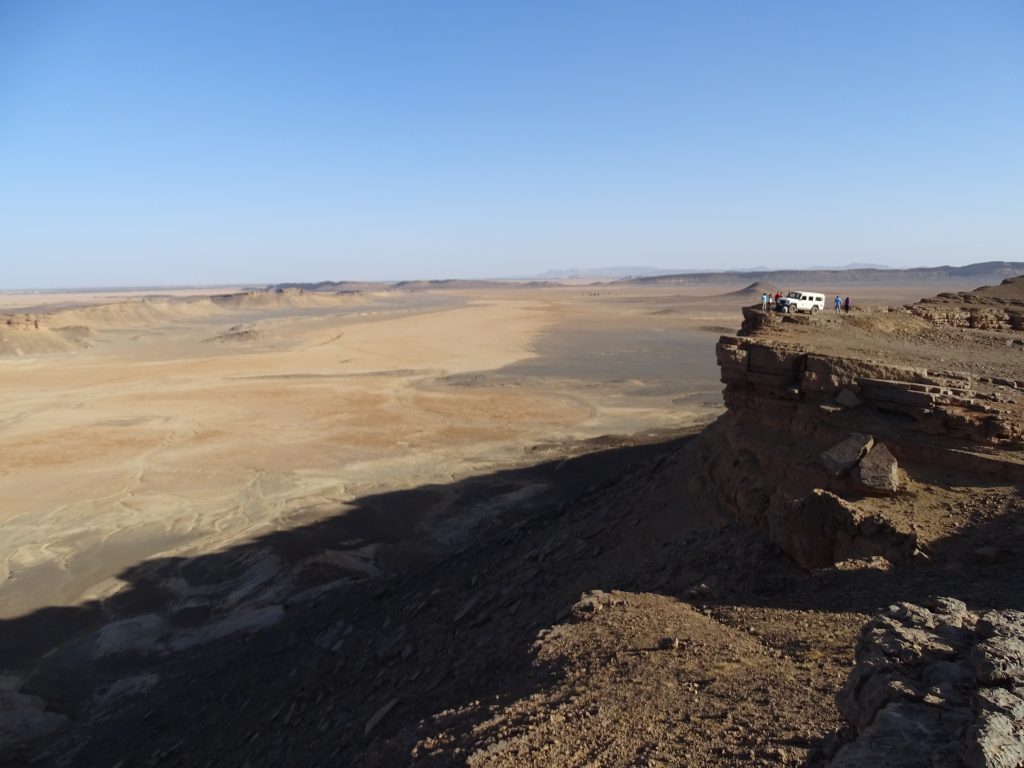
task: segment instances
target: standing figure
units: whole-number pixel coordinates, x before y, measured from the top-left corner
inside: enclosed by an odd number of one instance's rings
[[[766,310],[767,308],[767,302],[768,298],[766,292],[763,292],[761,298],[761,302],[762,310]]]
[[[838,316],[841,312],[842,301],[839,295],[836,295],[834,301],[835,312]]]
[[[848,295],[845,299],[844,304],[844,309],[847,314],[851,311],[851,301]]]

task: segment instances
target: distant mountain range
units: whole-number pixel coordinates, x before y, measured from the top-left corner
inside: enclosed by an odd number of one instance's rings
[[[616,267],[585,269],[550,270],[535,278],[495,280],[467,280],[459,279],[382,282],[327,281],[282,283],[268,286],[269,291],[295,288],[312,291],[353,292],[376,290],[421,290],[523,286],[538,287],[557,284],[563,280],[590,280],[596,282],[607,282],[645,284],[694,284],[731,282],[768,283],[784,285],[800,282],[890,282],[969,279],[981,284],[997,284],[1007,278],[1024,274],[1024,262],[991,261],[959,266],[922,267],[902,269],[863,264],[852,264],[844,268],[820,268],[775,270],[767,268],[720,271],[677,271],[646,267]]]
[[[875,267],[859,267],[851,269],[806,269],[690,272],[629,278],[628,282],[643,284],[694,284],[718,282],[729,280],[758,282],[766,281],[778,284],[788,284],[798,281],[888,282],[963,279],[975,279],[983,283],[997,283],[1007,278],[1024,274],[1024,262],[993,261],[976,263],[958,267],[947,266],[898,269]]]
[[[706,273],[706,270],[672,269],[643,266],[617,266],[613,267],[595,267],[564,269],[552,269],[532,277],[542,280],[589,279],[621,279],[675,275],[698,274]],[[892,269],[885,265],[870,263],[854,262],[841,266],[813,265],[800,271],[823,271],[874,269],[885,270]],[[759,265],[729,271],[738,274],[767,273],[774,270],[770,267]]]
[[[688,272],[690,270],[678,270],[640,266],[620,266],[614,267],[577,268],[567,269],[551,269],[534,277],[540,280],[595,279],[620,279],[636,277],[681,274]]]

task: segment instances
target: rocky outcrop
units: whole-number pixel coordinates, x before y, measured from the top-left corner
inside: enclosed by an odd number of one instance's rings
[[[861,460],[872,448],[874,444],[873,436],[861,434],[854,434],[821,454],[822,461],[828,471],[836,476],[847,474],[857,466]]]
[[[41,319],[38,315],[28,314],[4,314],[0,316],[0,323],[7,328],[20,330],[37,329],[41,328]],[[45,327],[45,318],[42,325]]]
[[[785,431],[758,429],[728,414],[703,432],[697,454],[700,482],[691,489],[694,499],[712,514],[724,515],[761,531],[801,567],[809,569],[825,568],[845,560],[882,556],[893,562],[907,561],[916,550],[916,533],[867,510],[853,497],[863,495],[851,471],[858,470],[859,450],[873,442],[870,436],[856,435],[849,444],[858,448],[844,472],[836,473],[811,447],[803,446]]]
[[[908,307],[911,312],[933,324],[961,328],[992,330],[1024,331],[1024,277],[1007,278],[998,286],[985,287],[972,292],[944,293]]]
[[[867,493],[885,495],[894,494],[899,488],[899,472],[897,460],[883,443],[878,443],[871,447],[853,470],[853,476],[859,487]]]
[[[809,406],[790,421],[793,428],[808,432],[816,429],[823,418],[862,408],[857,418],[875,416],[890,439],[897,438],[905,444],[924,442],[924,435],[940,436],[977,446],[1018,448],[1024,444],[1024,424],[1019,420],[1017,407],[1024,398],[1024,381],[989,377],[973,378],[948,372],[941,374],[925,369],[899,366],[846,357],[833,357],[772,340],[723,336],[717,345],[717,357],[725,387],[724,400],[729,409],[771,426],[786,409],[774,405],[779,402]],[[994,385],[1013,392],[999,396],[993,391]],[[852,394],[861,405],[851,407],[839,401],[851,402]]]
[[[1024,764],[1024,612],[1009,610],[973,614],[961,600],[938,597],[924,606],[907,603],[895,604],[864,626],[856,651],[856,664],[837,698],[838,707],[851,726],[850,732],[833,740],[827,765],[833,768],[897,768],[921,766],[981,768],[1010,767]]]
[[[847,557],[906,559],[915,553],[916,535],[908,515],[889,516],[870,500],[913,494],[914,479],[941,470],[1012,482],[1024,482],[1024,378],[1006,348],[1021,340],[1010,307],[1024,304],[1024,279],[991,289],[996,293],[961,294],[908,308],[867,308],[842,316],[782,316],[753,307],[744,308],[743,326],[736,336],[722,336],[716,346],[727,413],[701,436],[700,469],[706,481],[692,491],[710,510],[758,527],[799,565],[820,569]],[[963,331],[931,316],[929,307],[958,303],[1007,315],[995,331]]]
[[[899,562],[908,559],[915,551],[915,538],[912,533],[898,530],[885,519],[865,513],[836,494],[820,489],[815,489],[804,497],[789,501],[777,494],[773,496],[766,514],[767,527],[770,539],[802,567],[809,569],[830,567],[837,562],[881,555],[892,561]]]
[[[0,356],[58,352],[89,346],[91,330],[83,326],[66,325],[54,327],[51,316],[31,314],[0,314]]]

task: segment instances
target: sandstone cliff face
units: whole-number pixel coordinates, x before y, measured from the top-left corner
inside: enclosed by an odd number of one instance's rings
[[[805,568],[824,568],[842,560],[882,556],[897,562],[915,555],[917,535],[904,515],[888,513],[912,500],[921,478],[940,469],[1018,483],[1024,477],[1024,366],[1016,367],[1014,344],[1022,340],[1015,314],[1004,312],[1008,298],[968,294],[980,311],[1007,315],[994,331],[953,328],[946,315],[935,315],[927,303],[913,308],[856,312],[846,315],[783,317],[747,307],[739,335],[721,337],[716,349],[728,412],[702,437],[701,474],[707,480],[692,490],[708,507],[763,529],[775,544]],[[830,459],[829,450],[851,439],[851,435],[865,438],[845,466]],[[880,504],[871,496],[895,496],[904,503]]]

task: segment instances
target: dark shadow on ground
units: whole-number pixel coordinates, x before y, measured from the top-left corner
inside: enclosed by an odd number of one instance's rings
[[[690,437],[678,436],[644,444],[591,445],[589,454],[451,483],[364,497],[345,513],[295,530],[279,531],[219,553],[189,560],[168,558],[141,563],[121,574],[129,588],[102,604],[46,609],[0,624],[0,665],[10,669],[36,668],[25,686],[75,722],[65,734],[6,757],[11,765],[34,758],[38,765],[406,765],[423,721],[472,701],[510,702],[549,686],[560,670],[535,664],[531,648],[539,630],[569,618],[568,608],[586,591],[597,589],[660,593],[699,604],[726,617],[730,609],[755,606],[865,615],[898,600],[919,601],[936,593],[962,598],[973,608],[1024,608],[1024,532],[1017,523],[1018,504],[934,546],[932,564],[902,566],[890,571],[833,571],[809,576],[780,556],[758,532],[702,517],[690,506]],[[240,633],[170,654],[134,651],[89,658],[88,634],[106,622],[147,613],[162,614],[168,631],[187,632],[215,618],[223,607],[182,606],[168,579],[219,589],[269,557],[286,564],[302,563],[327,551],[359,550],[369,541],[382,543],[381,557],[396,570],[372,579],[320,563],[296,572],[285,566],[245,599],[254,607],[279,606],[283,617],[262,631]],[[441,547],[423,530],[487,503],[506,510],[482,522],[474,539]],[[113,682],[155,672],[160,681],[143,695],[110,701],[101,717],[96,702]],[[418,763],[431,766],[466,764],[456,749],[472,746],[471,731],[484,714],[466,716],[464,741]],[[318,597],[295,603],[275,592],[275,579],[286,579],[290,589],[336,584]],[[1000,557],[980,564],[969,553],[994,539],[1002,543]]]

